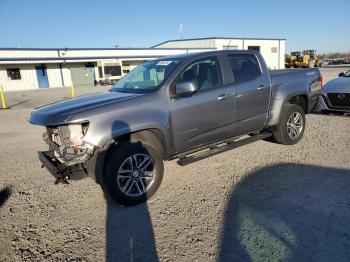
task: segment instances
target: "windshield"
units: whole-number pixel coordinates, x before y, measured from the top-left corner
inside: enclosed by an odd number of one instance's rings
[[[301,56],[301,52],[292,52],[291,55],[294,56],[298,56],[296,57]]]
[[[180,59],[159,59],[155,60],[149,61],[138,66],[127,74],[122,79],[112,86],[112,91],[120,92],[133,93],[141,93],[150,92],[159,88],[172,72],[177,68],[181,61]]]

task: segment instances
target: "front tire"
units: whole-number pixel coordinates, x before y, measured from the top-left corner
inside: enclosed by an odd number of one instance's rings
[[[104,179],[105,189],[110,197],[116,202],[123,205],[135,205],[144,202],[155,194],[161,183],[163,176],[164,169],[161,151],[153,144],[142,141],[138,141],[136,142],[122,142],[113,146],[108,153],[107,160],[105,167],[105,175]]]
[[[286,104],[283,109],[283,112],[279,123],[275,130],[273,130],[273,137],[276,142],[281,144],[288,145],[292,145],[298,143],[301,139],[304,133],[305,127],[305,113],[302,108],[298,105],[294,104]]]

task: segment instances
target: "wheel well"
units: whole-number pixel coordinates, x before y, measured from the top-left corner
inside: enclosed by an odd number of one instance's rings
[[[307,98],[306,96],[302,95],[297,95],[299,96],[294,96],[288,99],[288,103],[289,102],[292,104],[296,104],[300,106],[303,110],[305,113],[306,114],[308,113]]]
[[[140,140],[149,141],[154,145],[158,142],[161,148],[163,157],[166,155],[167,150],[164,136],[162,132],[158,129],[146,129],[144,130],[136,131],[131,133],[125,134],[115,138],[113,139],[117,142],[125,141],[129,141],[133,139]]]
[[[161,131],[157,129],[146,129],[148,130],[143,130],[123,135],[116,137],[112,140],[110,140],[102,147],[96,150],[92,157],[88,160],[86,168],[87,168],[88,174],[91,178],[95,180],[98,184],[103,185],[104,175],[105,161],[109,152],[109,151],[116,142],[130,141],[133,140],[140,140],[149,141],[152,145],[156,146],[158,145],[161,151],[163,158],[166,157],[166,148],[165,139]]]

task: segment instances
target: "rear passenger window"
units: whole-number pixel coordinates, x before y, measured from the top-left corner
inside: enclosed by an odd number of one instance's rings
[[[235,82],[239,82],[251,80],[256,78],[262,74],[261,71],[260,66],[257,59],[254,55],[244,54],[240,55],[228,55],[229,62],[231,67]]]

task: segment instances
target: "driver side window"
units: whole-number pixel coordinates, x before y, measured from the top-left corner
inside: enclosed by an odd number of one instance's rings
[[[208,58],[200,60],[194,62],[185,68],[185,70],[180,74],[178,78],[177,83],[186,82],[193,82],[197,87],[199,92],[216,88],[220,87],[220,81],[218,65],[217,60],[213,58]]]

